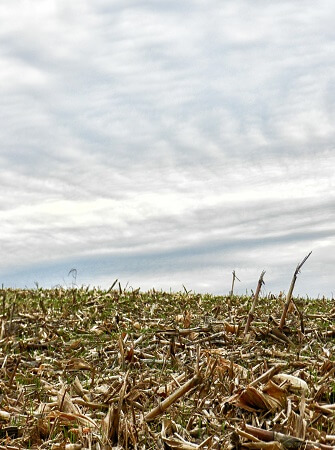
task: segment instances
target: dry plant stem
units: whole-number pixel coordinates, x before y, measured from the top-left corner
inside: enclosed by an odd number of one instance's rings
[[[118,412],[118,408],[115,406],[111,405],[108,413],[105,419],[104,423],[105,431],[106,435],[104,436],[104,440],[113,444],[116,444],[118,441],[119,425],[120,417]]]
[[[15,376],[18,368],[21,361],[21,357],[19,357],[16,362],[15,365],[15,366],[9,380],[8,385],[10,387],[11,387]]]
[[[230,292],[228,305],[230,309],[231,306],[231,302],[233,297],[235,280],[236,278],[239,282],[240,281],[236,275],[235,270],[233,270],[232,275],[233,275],[232,282],[231,290]]]
[[[270,431],[254,427],[246,424],[245,426],[245,430],[252,435],[262,440],[267,442],[274,441],[280,442],[286,449],[300,449],[312,450],[318,448],[325,450],[334,450],[333,446],[313,442],[305,441],[301,439],[295,437],[272,431]]]
[[[280,363],[278,363],[266,372],[249,384],[249,386],[254,387],[259,384],[262,383],[264,383],[268,381],[275,375],[281,371],[286,364]]]
[[[149,413],[148,412],[144,418],[146,422],[153,420],[158,416],[165,412],[164,411],[181,397],[187,393],[190,390],[196,386],[202,381],[202,377],[197,374],[191,379],[179,388],[168,397],[156,407],[152,409]]]
[[[2,288],[2,294],[3,292],[2,299],[2,314],[4,317],[5,313],[6,297],[6,291],[3,290],[3,285]]]
[[[15,376],[19,365],[21,360],[21,357],[19,357],[16,362],[15,366],[10,377],[9,383],[9,387],[11,387]]]
[[[14,301],[11,306],[9,320],[9,324],[8,328],[10,332],[12,328],[12,324],[14,312],[16,304],[15,303],[15,298]]]
[[[263,270],[260,276],[257,287],[254,297],[252,305],[248,315],[248,317],[244,332],[244,336],[246,336],[249,330],[251,322],[252,322],[254,313],[258,299],[261,288],[264,283],[263,278],[265,274],[265,271]]]
[[[234,288],[235,280],[236,278],[239,282],[240,281],[238,277],[236,275],[235,270],[233,270],[232,275],[233,275],[232,284],[230,295],[230,297],[233,297]]]
[[[232,284],[231,288],[230,297],[234,296],[233,295],[233,294],[235,279],[236,274],[235,276],[235,269],[232,273],[233,277],[232,280]]]
[[[284,327],[288,310],[289,307],[291,302],[292,295],[297,277],[301,269],[301,268],[306,261],[308,259],[312,252],[310,252],[302,261],[300,264],[298,264],[295,270],[291,283],[287,296],[280,322],[279,327],[281,329]]]

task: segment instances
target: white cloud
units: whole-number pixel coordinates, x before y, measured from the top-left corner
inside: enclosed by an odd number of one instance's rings
[[[308,263],[322,279],[320,290],[330,293],[331,271],[326,275],[319,264],[331,265],[328,255],[333,250],[334,124],[334,58],[333,3],[325,0],[318,4],[305,0],[301,2],[248,1],[226,2],[139,2],[37,2],[14,1],[0,7],[0,62],[3,69],[0,75],[1,163],[1,205],[0,244],[7,257],[0,262],[0,269],[5,281],[26,284],[35,276],[48,283],[62,282],[57,278],[76,262],[90,283],[106,281],[106,274],[113,270],[142,285],[171,283],[175,287],[184,280],[199,289],[209,286],[218,292],[223,271],[229,278],[232,268],[241,269],[245,288],[257,280],[258,272],[265,268],[274,289],[286,288],[287,266],[293,266],[312,248],[316,259]]]

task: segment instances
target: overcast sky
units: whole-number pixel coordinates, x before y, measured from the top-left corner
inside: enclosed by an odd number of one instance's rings
[[[304,296],[331,295],[335,289],[335,174],[335,3],[331,0],[253,0],[142,0],[14,0],[0,3],[0,140],[0,284],[16,287],[70,285],[74,281],[70,269],[77,269],[76,284],[109,287],[117,277],[123,286],[181,290],[183,285],[198,292],[229,293],[233,269],[241,281],[236,286],[238,293],[255,290],[260,272],[266,270],[264,292],[287,291],[296,266],[310,250],[314,251],[299,276],[295,293]]]

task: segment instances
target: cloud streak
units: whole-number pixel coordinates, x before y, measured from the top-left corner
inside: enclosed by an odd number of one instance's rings
[[[331,18],[335,8],[331,2],[324,0],[317,7],[311,2],[224,2],[138,2],[74,1],[70,4],[35,2],[35,9],[19,0],[0,6],[0,62],[4,69],[0,75],[1,162],[0,245],[6,257],[0,262],[0,275],[5,284],[27,285],[39,280],[47,285],[59,284],[75,264],[82,283],[107,285],[112,275],[148,288],[152,286],[177,289],[184,283],[197,290],[228,291],[231,269],[239,269],[244,280],[242,290],[253,288],[259,271],[266,269],[271,291],[286,289],[292,268],[310,249],[314,250],[309,266],[312,272],[301,287],[302,294],[331,293],[334,240],[334,82],[334,33]],[[313,275],[323,283],[315,287]]]

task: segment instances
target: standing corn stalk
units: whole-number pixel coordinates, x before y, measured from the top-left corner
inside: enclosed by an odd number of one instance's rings
[[[298,264],[295,270],[291,283],[288,293],[286,297],[286,301],[284,307],[279,326],[280,330],[284,327],[287,314],[289,306],[290,306],[292,295],[296,280],[301,268],[306,261],[308,259],[312,252],[310,252],[302,261],[300,264]]]
[[[247,321],[244,332],[244,336],[246,336],[249,330],[250,326],[251,323],[254,317],[254,313],[255,309],[258,299],[261,288],[264,283],[263,278],[265,274],[265,273],[264,269],[261,273],[258,283],[256,291],[254,297],[252,305],[249,312]]]
[[[235,280],[236,278],[239,282],[240,281],[236,275],[235,270],[233,270],[232,275],[233,275],[232,282],[231,290],[229,296],[229,302],[228,300],[229,309],[231,306],[231,302],[233,297]]]

